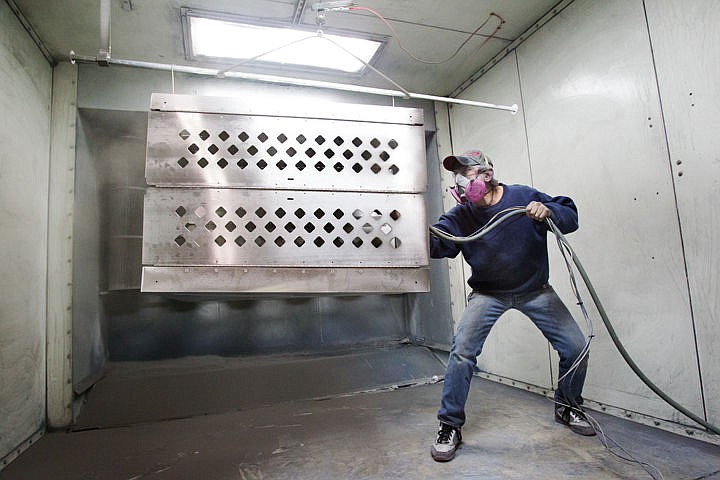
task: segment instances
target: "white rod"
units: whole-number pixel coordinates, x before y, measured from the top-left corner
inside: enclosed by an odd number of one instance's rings
[[[101,55],[109,57],[111,56],[111,34],[110,30],[111,16],[111,7],[110,0],[101,0],[100,9],[100,51]]]
[[[296,78],[239,72],[224,72],[223,78],[236,78],[260,82],[302,86],[347,91],[385,96],[421,99],[441,102],[508,111],[513,114],[517,113],[519,107],[515,104],[510,106],[475,101],[407,92],[369,87]],[[170,71],[217,77],[219,70],[178,65],[171,65],[158,63],[110,58],[109,63],[119,65],[141,68]],[[95,59],[76,55],[71,51],[70,62],[83,62],[94,63]]]

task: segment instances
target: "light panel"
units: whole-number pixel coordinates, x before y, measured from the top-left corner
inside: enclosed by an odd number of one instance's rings
[[[255,60],[260,62],[328,69],[351,73],[358,73],[366,66],[355,58],[343,49],[345,49],[368,64],[382,44],[378,41],[323,33],[321,34],[287,28],[269,27],[198,17],[189,17],[189,21],[193,56],[211,57],[229,59],[246,60],[263,55]],[[322,37],[330,39],[343,47],[341,48]]]

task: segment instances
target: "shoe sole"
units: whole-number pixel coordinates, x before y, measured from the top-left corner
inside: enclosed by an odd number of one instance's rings
[[[579,427],[574,427],[570,425],[561,419],[556,416],[555,418],[555,422],[565,426],[569,428],[573,433],[584,436],[595,436],[596,434],[595,430],[590,427],[590,429]]]
[[[431,448],[431,455],[433,459],[438,462],[445,462],[449,461],[453,459],[459,446],[459,443],[455,449],[449,452],[445,453],[439,452],[432,447]]]

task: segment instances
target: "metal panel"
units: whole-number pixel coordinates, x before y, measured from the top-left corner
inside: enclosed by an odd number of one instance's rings
[[[426,189],[425,142],[421,109],[345,105],[251,104],[239,98],[157,95],[152,98],[153,108],[193,111],[151,111],[148,118],[147,182],[157,186],[146,191],[144,211],[143,262],[145,268],[142,291],[336,292],[428,291],[425,203],[421,193]],[[226,284],[214,285],[220,279],[204,268],[174,270],[168,266],[221,267]],[[252,266],[257,285],[238,268]],[[308,267],[330,267],[330,271],[315,270],[308,276]],[[354,268],[340,273],[338,281],[330,273],[343,268]],[[285,267],[279,281],[275,267]]]
[[[702,412],[695,351],[681,243],[658,95],[642,2],[577,0],[517,50],[527,127],[529,150],[535,184],[548,193],[570,195],[580,207],[580,230],[568,237],[591,277],[618,334],[637,364],[658,386],[694,412]],[[587,398],[665,419],[688,422],[641,383],[621,359],[594,311],[596,324],[585,394]],[[557,256],[550,267],[558,286],[564,278],[563,267]],[[565,294],[566,304],[573,304],[572,296]]]
[[[279,191],[237,189],[197,189],[151,188],[146,192],[143,255],[143,263],[155,265],[218,265],[297,266],[417,267],[427,264],[427,235],[416,236],[416,232],[425,232],[424,202],[421,195],[341,192]]]
[[[75,171],[77,111],[76,107],[77,91],[77,66],[61,62],[53,70],[51,153],[50,158],[48,232],[47,331],[47,421],[51,428],[67,427],[72,422],[73,384],[72,372],[73,354],[72,350],[73,290],[73,223],[67,220],[73,216]]]
[[[426,187],[424,164],[424,131],[422,126],[414,126],[367,122],[252,115],[234,115],[178,112],[149,112],[146,178],[150,185],[222,186],[227,187],[338,190],[356,190],[422,192]]]
[[[156,267],[143,267],[143,292],[169,292],[226,293],[239,292],[254,294],[276,293],[289,294],[303,293],[324,294],[341,292],[345,294],[380,293],[391,294],[428,291],[429,273],[428,268],[312,268],[280,267],[271,269],[254,267]]]
[[[422,109],[414,108],[400,108],[396,107],[323,102],[319,109],[319,103],[312,103],[289,102],[285,100],[277,100],[272,103],[250,103],[243,97],[224,97],[153,93],[151,97],[150,110],[207,113],[255,115],[289,117],[304,119],[322,119],[343,120],[363,122],[379,122],[387,124],[418,125],[424,125],[424,113]]]
[[[720,148],[717,113],[720,109],[720,95],[717,88],[717,80],[720,76],[720,30],[713,27],[720,24],[720,11],[716,0],[698,0],[691,2],[650,0],[646,5],[666,126],[672,168],[683,235],[697,344],[706,411],[709,421],[716,425],[720,424],[720,359],[717,347],[720,343],[720,252],[718,248],[720,233],[715,206],[720,204],[720,163],[718,155]]]

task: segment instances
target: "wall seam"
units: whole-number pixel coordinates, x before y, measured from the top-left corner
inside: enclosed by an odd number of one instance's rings
[[[41,52],[52,68],[57,64],[57,63],[47,47],[37,33],[35,29],[19,8],[15,3],[14,0],[5,0],[10,9],[19,21],[22,26],[26,31],[32,40]]]
[[[668,136],[665,116],[656,61],[647,9],[646,0],[642,0],[643,11],[653,71],[660,110],[660,114],[662,123],[669,170],[679,234],[680,246],[688,298],[695,353],[695,360],[697,368],[700,390],[701,402],[703,410],[703,418],[708,421],[707,407],[703,377],[701,366],[696,324],[694,310],[692,294],[690,283],[687,258],[684,240],[682,220],[678,202],[677,189],[672,167],[672,158]]]
[[[524,132],[527,156],[527,161],[530,174],[530,183],[534,188],[534,179],[531,160],[530,162],[530,148],[528,130],[527,126],[526,111],[524,107],[524,97],[517,50],[513,50],[512,54],[514,55],[515,59],[516,71],[518,82],[518,88],[520,95],[520,107],[518,111],[522,113],[523,128]],[[553,350],[550,343],[547,342],[546,347],[548,358],[548,368],[549,378],[551,389],[555,382],[552,368],[553,360]]]

